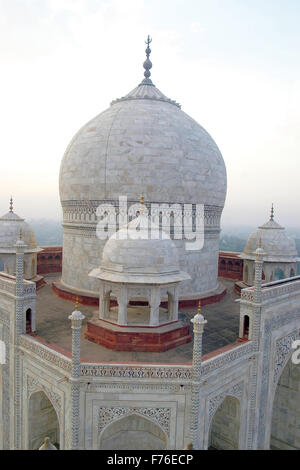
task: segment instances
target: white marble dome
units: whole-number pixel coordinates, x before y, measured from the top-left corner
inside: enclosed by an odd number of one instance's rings
[[[38,249],[36,241],[34,231],[27,222],[12,211],[11,211],[6,214],[0,218],[0,253],[7,253],[16,251],[15,245],[20,236],[20,229],[22,232],[22,239],[26,245],[25,252],[32,252]]]
[[[255,252],[259,244],[259,240],[261,239],[262,248],[265,252],[264,257],[264,262],[282,262],[287,263],[300,261],[297,251],[295,241],[287,235],[286,230],[271,217],[271,219],[251,233],[247,241],[243,256],[246,259],[255,260]]]
[[[178,251],[172,240],[165,234],[159,239],[159,229],[153,230],[150,237],[147,229],[142,229],[136,232],[136,219],[135,219],[112,235],[106,243],[104,247],[102,258],[100,266],[100,270],[93,271],[93,275],[97,274],[97,277],[106,280],[117,282],[124,282],[161,284],[165,283],[176,282],[191,279],[187,273],[180,271]]]
[[[174,240],[179,256],[180,268],[192,277],[180,285],[180,292],[182,296],[213,292],[219,289],[218,278],[218,260],[220,221],[226,195],[227,182],[225,165],[221,153],[211,136],[193,119],[183,112],[178,104],[168,98],[152,84],[147,60],[144,64],[146,78],[129,94],[112,102],[110,107],[82,127],[69,144],[61,163],[59,182],[60,195],[63,212],[63,260],[61,284],[67,288],[95,295],[100,285],[88,275],[93,268],[97,268],[106,240],[99,240],[96,235],[98,207],[110,206],[118,211],[119,197],[127,197],[128,207],[138,202],[143,193],[148,209],[154,204],[178,205],[183,213],[187,204],[192,204],[192,218],[196,220],[196,204],[204,205],[204,230],[207,235],[202,249],[197,251],[186,251],[186,239]],[[190,235],[192,230],[188,228],[185,234]]]
[[[177,104],[167,98],[154,86],[140,85],[125,97],[112,103],[111,107],[94,118],[77,133],[67,148],[61,164],[59,185],[61,201],[116,200],[121,193],[136,201],[143,191],[148,201],[163,202],[177,202],[211,204],[223,207],[226,194],[226,169],[221,153],[211,136],[194,120],[182,111]]]

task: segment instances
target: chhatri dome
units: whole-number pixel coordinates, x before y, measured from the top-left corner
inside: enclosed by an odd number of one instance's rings
[[[25,250],[24,275],[26,279],[31,279],[35,277],[37,272],[37,254],[40,250],[37,245],[34,232],[28,223],[26,223],[24,219],[18,216],[13,210],[13,201],[11,197],[10,202],[10,207],[9,212],[4,215],[0,218],[0,255],[1,269],[5,271],[7,274],[14,275],[15,271],[15,265],[16,243],[20,236],[25,244]]]
[[[261,245],[264,252],[264,274],[266,282],[285,278],[295,276],[297,271],[297,264],[300,260],[298,256],[296,245],[294,240],[289,236],[284,228],[274,220],[274,208],[272,204],[270,219],[265,223],[257,228],[248,238],[244,251],[241,256],[244,260],[244,269],[243,280],[249,284],[253,284],[254,274],[254,270],[255,252],[261,240]]]
[[[151,233],[149,228],[147,211],[144,206],[144,200],[142,196],[139,215],[111,236],[104,246],[100,267],[91,271],[90,276],[97,278],[100,282],[99,297],[99,314],[87,322],[86,338],[110,348],[124,350],[154,351],[159,352],[189,342],[191,338],[187,326],[178,317],[179,283],[191,279],[187,273],[180,270],[178,251],[174,243],[166,233],[160,231],[159,226],[151,226]],[[112,307],[111,302],[113,296],[116,300],[118,305]],[[143,331],[142,339],[140,327],[152,327]],[[165,308],[162,307],[163,300]]]
[[[104,247],[101,261],[100,268],[92,271],[92,275],[102,279],[117,282],[129,282],[139,284],[164,284],[186,280],[191,277],[181,270],[180,272],[178,251],[174,243],[168,235],[164,232],[160,233],[159,227],[151,225],[151,234],[148,225],[148,218],[143,211],[143,206],[144,202],[142,197],[141,204],[142,206],[140,216],[127,224],[109,238]]]
[[[103,251],[105,240],[98,240],[96,236],[96,210],[99,205],[118,205],[119,196],[127,196],[129,205],[139,202],[139,194],[144,193],[147,207],[154,203],[179,204],[182,210],[184,204],[204,204],[204,227],[207,234],[202,251],[186,251],[185,240],[175,240],[181,269],[189,273],[192,279],[183,283],[186,295],[215,291],[218,287],[217,275],[220,220],[226,195],[226,170],[222,156],[216,144],[208,132],[182,110],[179,104],[165,96],[151,81],[150,41],[148,36],[147,45],[144,78],[140,84],[125,96],[112,102],[110,107],[83,126],[70,142],[61,163],[59,184],[63,216],[64,242],[63,263],[61,286],[94,294],[98,291],[98,282],[87,275],[98,264],[99,256]]]

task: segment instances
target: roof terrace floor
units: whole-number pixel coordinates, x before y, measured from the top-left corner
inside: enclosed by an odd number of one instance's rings
[[[73,303],[56,296],[52,290],[51,283],[59,278],[55,275],[45,275],[46,285],[37,292],[37,306],[36,323],[37,335],[53,346],[71,352],[72,334],[71,326],[68,317],[74,309]],[[238,338],[239,324],[239,305],[235,300],[239,297],[233,292],[234,281],[222,279],[221,281],[227,289],[227,295],[218,303],[202,307],[202,313],[208,322],[205,326],[203,341],[203,354],[206,354],[235,342]],[[81,361],[127,363],[143,363],[180,364],[189,363],[192,359],[193,341],[173,349],[161,353],[141,352],[123,352],[111,350],[91,342],[84,338],[85,326],[83,324],[81,339]],[[180,309],[179,316],[182,321],[189,322],[196,313],[195,309]],[[98,308],[80,305],[79,309],[85,316],[89,320]]]

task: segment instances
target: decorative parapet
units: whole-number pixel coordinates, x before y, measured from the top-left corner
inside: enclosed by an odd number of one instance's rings
[[[125,378],[132,379],[130,378],[145,379],[154,379],[158,380],[165,379],[177,380],[184,381],[182,380],[190,381],[192,377],[192,366],[190,365],[177,367],[179,365],[142,365],[140,366],[136,365],[132,366],[127,364],[97,364],[81,363],[81,375],[84,377],[94,377],[117,378]]]
[[[206,376],[215,371],[219,370],[223,367],[233,364],[238,360],[244,357],[247,358],[253,351],[253,343],[250,341],[246,343],[235,347],[212,358],[205,360],[203,360],[201,370],[201,377]]]
[[[143,364],[139,365],[121,364],[85,363],[81,363],[81,378],[99,377],[110,379],[112,378],[156,380],[156,381],[167,380],[178,382],[190,383],[192,379],[192,364],[185,365],[171,364],[164,365],[152,364]],[[26,335],[20,336],[20,347],[25,351],[31,352],[41,359],[44,360],[68,373],[71,373],[72,365],[71,359],[64,355]],[[253,345],[251,341],[246,343],[239,345],[234,348],[203,361],[201,369],[201,377],[204,377],[222,368],[232,364],[244,357],[246,358],[253,353]]]
[[[67,372],[71,372],[72,367],[72,363],[71,359],[39,342],[29,336],[22,335],[20,338],[20,347],[25,351],[30,352],[34,354],[39,358],[48,362],[58,367]]]
[[[23,294],[25,298],[30,297],[35,297],[36,295],[36,287],[35,283],[30,284],[32,285],[26,285],[28,284],[24,282],[24,287]]]
[[[14,276],[6,275],[0,275],[0,291],[3,291],[7,293],[15,296],[16,292],[16,279]],[[24,297],[34,297],[36,294],[36,284],[30,281],[24,280],[24,284],[23,293]]]
[[[10,294],[15,295],[15,278],[9,276],[5,276],[5,278],[1,276],[0,279],[0,290]]]
[[[279,297],[283,297],[288,296],[294,293],[300,293],[300,277],[293,279],[289,282],[286,280],[274,282],[263,286],[262,291],[262,303],[272,303],[278,300]],[[252,287],[241,290],[241,301],[254,302],[254,289],[255,288]]]

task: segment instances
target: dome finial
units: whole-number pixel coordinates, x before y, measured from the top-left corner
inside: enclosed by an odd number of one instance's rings
[[[152,38],[148,35],[147,39],[145,42],[147,46],[146,50],[145,50],[147,58],[143,64],[144,70],[145,68],[144,77],[145,77],[143,81],[139,84],[142,85],[149,85],[154,86],[151,79],[150,78],[151,74],[150,70],[152,67],[152,63],[149,58],[151,53],[150,45],[152,41]]]
[[[270,221],[274,221],[274,206],[272,202],[271,210]]]
[[[10,211],[12,214],[13,210],[13,199],[11,195],[10,202]]]
[[[201,302],[199,299],[198,306],[198,310],[197,314],[200,315],[201,313]]]
[[[76,296],[75,311],[78,311],[79,304],[79,300],[78,296]]]
[[[142,193],[140,200],[140,204],[143,205],[144,205],[145,202],[145,198],[143,194]]]

